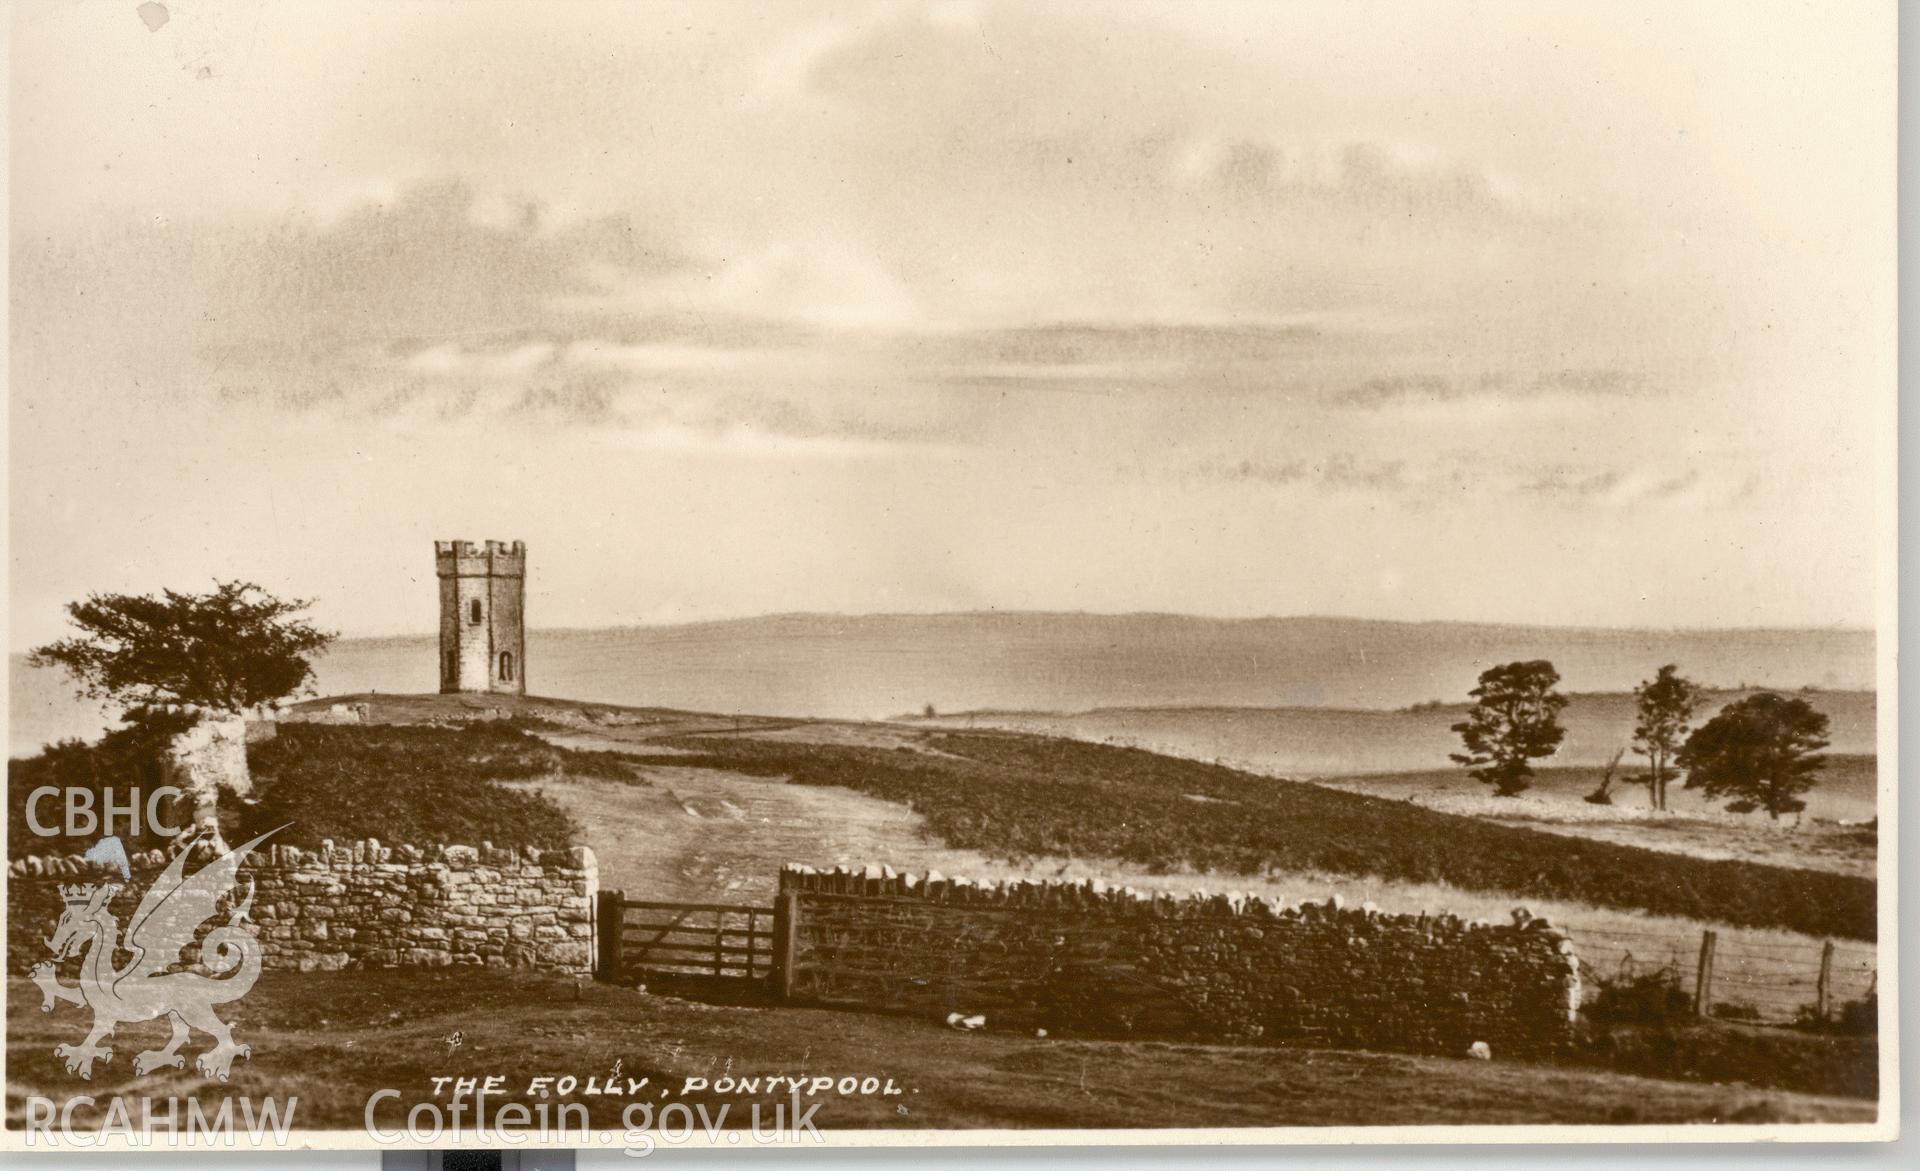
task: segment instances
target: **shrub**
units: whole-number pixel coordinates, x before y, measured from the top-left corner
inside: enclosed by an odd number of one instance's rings
[[[1795,1027],[1812,1032],[1848,1035],[1876,1035],[1878,1031],[1877,992],[1870,991],[1860,998],[1842,1003],[1838,1013],[1822,1020],[1815,1005],[1802,1005],[1795,1022]]]
[[[1877,992],[1869,992],[1862,998],[1844,1003],[1836,1023],[1838,1027],[1834,1031],[1852,1034],[1873,1035],[1878,1033],[1877,1005]]]
[[[92,790],[96,813],[104,808],[104,789],[114,789],[116,799],[124,804],[133,788],[148,793],[171,782],[165,752],[172,739],[195,724],[198,717],[151,709],[137,709],[126,716],[127,722],[92,744],[70,739],[48,746],[35,755],[10,761],[7,785],[9,852],[13,855],[72,853],[83,844],[67,836],[40,836],[33,833],[26,818],[28,798],[39,787]],[[115,826],[129,852],[162,847],[171,839],[157,835],[147,823],[143,799],[140,835],[128,834],[123,826]],[[157,810],[166,826],[184,826],[192,814],[190,796],[175,799],[172,808]],[[37,814],[43,824],[58,815],[54,803],[43,800]]]
[[[1651,972],[1626,971],[1610,977],[1589,970],[1588,977],[1598,986],[1599,992],[1585,1007],[1585,1014],[1593,1021],[1615,1024],[1662,1024],[1693,1015],[1693,997],[1683,988],[1679,973],[1670,965]]]

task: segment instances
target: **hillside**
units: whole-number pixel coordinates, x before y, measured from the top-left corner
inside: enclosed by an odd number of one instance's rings
[[[1451,767],[1447,755],[1459,749],[1458,736],[1449,730],[1469,708],[1464,702],[1408,710],[1365,710],[1293,707],[1149,707],[1103,708],[1080,712],[1042,711],[957,712],[914,722],[957,728],[1000,728],[1102,742],[1125,743],[1189,758],[1224,761],[1265,772],[1303,777],[1336,776]],[[1635,719],[1630,693],[1573,694],[1561,718],[1568,735],[1548,764],[1562,767],[1604,764],[1614,751],[1629,744]],[[1803,696],[1830,719],[1831,753],[1869,756],[1877,751],[1876,695],[1869,691],[1816,691]],[[1709,693],[1695,722],[1696,726],[1729,703],[1751,692],[1723,690]],[[1872,791],[1860,793],[1870,809],[1843,816],[1871,816]]]
[[[1871,879],[1730,860],[1709,860],[1608,842],[1580,840],[1428,810],[1416,804],[1271,778],[1138,750],[1003,733],[934,732],[887,747],[774,734],[679,736],[661,741],[674,754],[636,758],[671,770],[714,769],[802,786],[833,786],[906,805],[924,820],[926,832],[949,846],[1003,858],[1100,858],[1136,864],[1156,873],[1203,872],[1221,876],[1255,876],[1279,871],[1371,876],[1407,883],[1443,883],[1459,889],[1521,898],[1581,901],[1593,906],[1866,940],[1875,936],[1875,884]]]
[[[1868,689],[1874,685],[1874,636],[1863,630],[1620,630],[1438,623],[1401,623],[1322,617],[1218,619],[1152,614],[986,613],[918,615],[782,615],[690,625],[530,632],[528,682],[539,693],[612,703],[731,713],[869,719],[920,711],[928,703],[943,711],[987,708],[1074,711],[1110,707],[1183,706],[1395,709],[1426,701],[1463,699],[1481,668],[1504,660],[1545,657],[1556,662],[1570,690],[1626,691],[1664,662],[1675,662],[1709,685]],[[434,639],[423,637],[343,640],[317,666],[319,694],[429,691],[436,685]],[[105,724],[100,711],[74,701],[63,678],[10,659],[10,750],[18,754],[57,736],[91,735]]]

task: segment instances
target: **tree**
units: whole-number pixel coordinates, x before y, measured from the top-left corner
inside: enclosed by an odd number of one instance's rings
[[[1475,779],[1494,786],[1497,796],[1514,796],[1527,788],[1532,775],[1531,760],[1551,755],[1565,734],[1556,717],[1568,700],[1554,689],[1560,678],[1550,661],[1538,660],[1500,664],[1480,674],[1478,686],[1469,694],[1477,701],[1464,721],[1451,726],[1462,738],[1465,751],[1449,758],[1470,768]]]
[[[1597,788],[1583,798],[1586,802],[1601,805],[1610,805],[1614,802],[1611,793],[1611,786],[1620,761],[1627,751],[1623,748],[1615,751],[1604,768]]]
[[[1730,705],[1687,738],[1674,763],[1688,771],[1685,788],[1700,788],[1709,799],[1733,796],[1726,809],[1740,814],[1764,808],[1772,819],[1806,808],[1798,796],[1811,788],[1826,759],[1816,753],[1827,746],[1828,717],[1800,698],[1762,691]]]
[[[322,651],[336,636],[295,617],[312,604],[306,600],[280,600],[250,582],[217,582],[212,593],[196,594],[164,590],[161,595],[94,594],[65,608],[81,634],[32,649],[28,658],[31,665],[64,668],[79,684],[79,694],[135,708],[170,702],[237,710],[288,696],[303,687],[312,676],[308,657]]]
[[[1652,807],[1659,810],[1667,809],[1667,788],[1672,772],[1673,759],[1688,734],[1690,722],[1702,699],[1702,692],[1698,685],[1677,673],[1677,666],[1670,664],[1660,668],[1653,680],[1643,681],[1635,690],[1639,718],[1633,733],[1634,752],[1649,759],[1649,771],[1644,776]]]

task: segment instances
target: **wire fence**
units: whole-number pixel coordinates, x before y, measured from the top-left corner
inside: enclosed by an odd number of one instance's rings
[[[1713,930],[1683,933],[1596,926],[1569,928],[1581,966],[1583,1000],[1590,1005],[1608,989],[1651,978],[1665,979],[1692,996],[1695,1014],[1768,1023],[1827,1022],[1877,994],[1877,951],[1872,944],[1849,941],[1782,941]]]

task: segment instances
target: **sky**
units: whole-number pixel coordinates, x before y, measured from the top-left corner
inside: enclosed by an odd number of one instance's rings
[[[10,11],[10,645],[15,651],[58,634],[63,603],[93,591],[200,587],[235,576],[314,602],[321,623],[355,636],[432,630],[434,538],[526,540],[531,623],[548,628],[672,622],[787,611],[1094,610],[1649,626],[1872,625],[1893,395],[1895,41],[1892,5],[1292,4],[213,4],[22,3]]]

